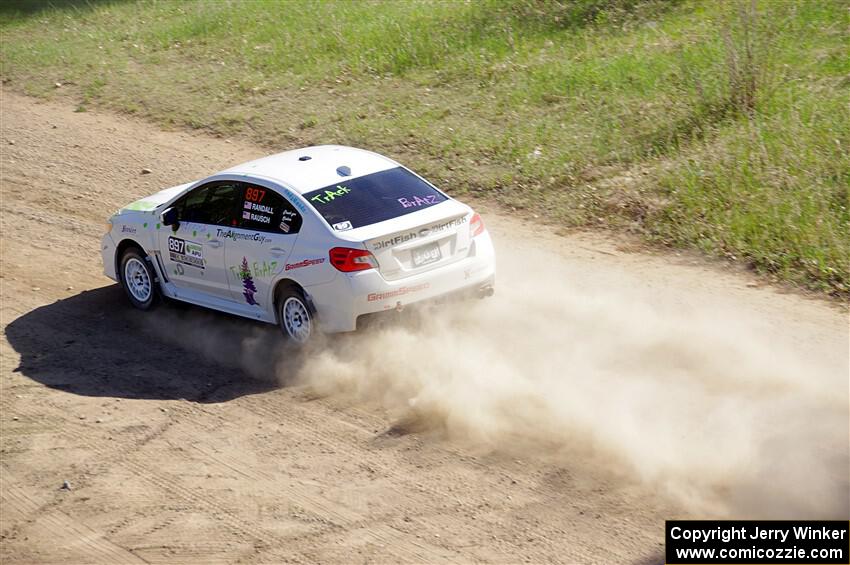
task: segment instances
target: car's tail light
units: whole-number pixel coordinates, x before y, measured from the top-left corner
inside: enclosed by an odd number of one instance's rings
[[[475,237],[479,235],[484,232],[485,227],[482,219],[478,213],[474,213],[470,222],[471,236]]]
[[[333,266],[340,271],[345,272],[352,272],[377,268],[377,262],[372,254],[368,251],[361,249],[335,247],[330,250],[329,255],[330,261]]]

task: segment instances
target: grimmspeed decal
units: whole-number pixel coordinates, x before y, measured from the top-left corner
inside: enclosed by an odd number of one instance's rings
[[[370,302],[378,301],[405,295],[427,289],[430,287],[430,283],[423,283],[419,285],[409,286],[404,286],[394,290],[385,292],[368,294],[367,299]]]
[[[372,243],[373,249],[378,250],[397,245],[416,238],[424,237],[459,226],[467,222],[466,215],[443,223],[423,228],[417,231],[413,231],[402,234],[383,240]]]
[[[168,240],[169,256],[172,261],[204,269],[203,246],[200,244],[169,236]]]
[[[285,271],[289,271],[295,269],[321,264],[325,262],[325,258],[319,258],[315,259],[305,259],[301,261],[294,263],[287,263],[285,266]]]

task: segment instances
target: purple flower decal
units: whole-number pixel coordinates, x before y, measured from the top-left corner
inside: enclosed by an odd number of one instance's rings
[[[240,273],[239,274],[243,284],[243,294],[246,300],[249,305],[259,305],[254,298],[254,296],[257,290],[251,275],[248,265],[246,257],[243,257]]]

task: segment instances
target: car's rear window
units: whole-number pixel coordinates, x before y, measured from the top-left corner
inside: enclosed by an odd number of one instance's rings
[[[340,231],[357,228],[415,212],[434,205],[447,199],[444,195],[409,171],[399,167],[348,180],[342,180],[335,184],[303,195],[334,229]]]

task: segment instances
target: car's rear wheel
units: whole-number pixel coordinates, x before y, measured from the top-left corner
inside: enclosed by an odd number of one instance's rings
[[[131,248],[124,253],[121,260],[121,283],[128,298],[133,306],[141,310],[149,310],[156,304],[157,300],[156,278],[150,264],[138,249]]]
[[[293,343],[300,346],[304,345],[313,337],[316,332],[315,322],[313,313],[301,291],[291,287],[281,293],[278,300],[278,317],[281,329],[285,337]]]

